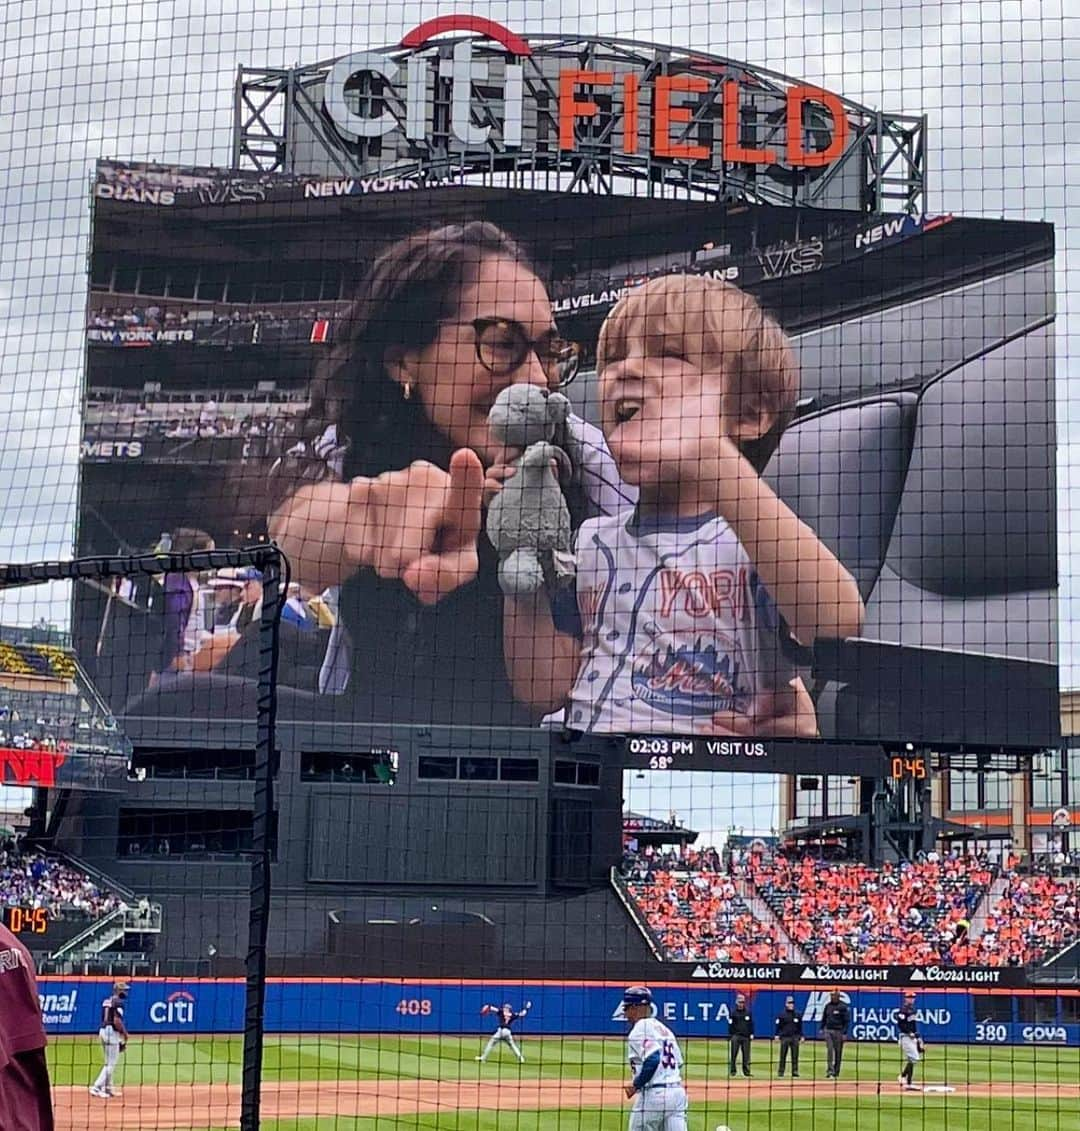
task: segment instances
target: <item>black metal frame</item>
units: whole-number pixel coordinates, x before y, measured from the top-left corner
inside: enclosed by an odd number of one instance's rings
[[[87,558],[0,565],[0,590],[55,581],[68,581],[250,567],[261,570],[263,592],[260,633],[253,827],[243,1053],[241,1131],[258,1131],[259,1121],[271,884],[271,834],[273,814],[273,779],[275,758],[276,698],[280,617],[289,581],[289,563],[278,547],[272,544],[248,549]]]
[[[494,127],[487,145],[464,150],[439,126],[423,146],[387,144],[371,153],[371,143],[349,144],[337,132],[321,107],[321,87],[335,60],[291,67],[239,67],[234,90],[233,169],[298,175],[316,172],[298,162],[291,121],[301,123],[318,148],[327,174],[348,177],[371,175],[432,183],[460,182],[589,193],[711,199],[836,208],[825,192],[842,174],[856,170],[860,200],[853,207],[868,213],[924,213],[927,208],[926,167],[926,116],[884,113],[839,96],[853,132],[846,152],[826,169],[794,175],[791,186],[767,182],[753,166],[723,165],[703,170],[693,162],[654,158],[647,143],[628,156],[615,143],[625,124],[625,113],[615,97],[595,124],[579,128],[578,147],[569,153],[558,147],[558,93],[541,65],[545,59],[558,58],[569,68],[640,69],[642,84],[664,74],[700,74],[713,84],[678,133],[678,141],[714,112],[722,79],[751,78],[761,96],[781,96],[802,80],[707,52],[606,37],[528,35],[533,54],[523,61],[525,91],[535,100],[537,139],[525,137],[520,147],[508,148],[498,135],[499,119],[484,90],[473,89],[473,122]],[[434,62],[446,61],[458,36],[431,42],[422,49]],[[403,124],[406,113],[401,89],[394,87],[385,94],[385,109]],[[760,146],[768,145],[781,126],[760,114],[754,124]],[[506,60],[504,46],[477,39],[473,49],[479,58]],[[394,63],[416,52],[390,46],[377,51]]]

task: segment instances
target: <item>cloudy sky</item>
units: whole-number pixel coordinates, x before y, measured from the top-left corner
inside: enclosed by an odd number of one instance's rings
[[[960,3],[866,0],[671,3],[622,0],[492,3],[359,4],[309,0],[221,0],[109,3],[105,0],[8,0],[1,6],[0,67],[0,406],[0,561],[69,555],[77,484],[77,427],[88,236],[88,182],[96,157],[213,165],[230,160],[231,91],[238,63],[279,66],[396,42],[409,27],[438,14],[472,11],[524,32],[595,32],[698,47],[807,79],[875,108],[929,115],[928,210],[1054,222],[1058,244],[1060,502],[1063,684],[1080,683],[1080,637],[1071,630],[1079,594],[1072,550],[1080,535],[1071,504],[1080,466],[1078,351],[1080,347],[1080,225],[1069,227],[1065,200],[1080,200],[1080,16],[1065,17],[1070,0],[964,0]],[[54,616],[62,605],[39,592],[16,608],[0,602],[0,619]]]

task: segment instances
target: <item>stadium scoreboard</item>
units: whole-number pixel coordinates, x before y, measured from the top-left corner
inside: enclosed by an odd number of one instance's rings
[[[926,781],[930,775],[930,769],[928,760],[925,756],[896,755],[889,758],[889,777],[895,781]]]
[[[44,935],[48,933],[51,920],[47,910],[41,907],[19,906],[6,906],[3,911],[3,923],[13,935]]]
[[[922,757],[892,757],[881,745],[866,743],[843,744],[789,740],[757,740],[729,738],[632,735],[625,738],[624,757],[627,768],[666,771],[711,771],[852,776],[873,778],[919,776],[906,768],[921,763],[923,779],[927,776],[929,761]]]

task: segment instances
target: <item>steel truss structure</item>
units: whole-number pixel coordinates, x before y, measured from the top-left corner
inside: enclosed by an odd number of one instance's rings
[[[336,60],[287,68],[240,67],[235,88],[232,168],[241,171],[334,177],[376,176],[428,184],[465,183],[483,186],[839,208],[866,212],[924,214],[927,208],[925,166],[926,116],[885,114],[837,95],[849,122],[845,152],[827,166],[751,165],[722,160],[723,85],[739,83],[739,144],[748,148],[784,147],[787,91],[802,85],[799,80],[705,52],[606,38],[529,36],[530,55],[512,60],[522,65],[525,109],[520,146],[507,145],[502,138],[503,89],[500,83],[510,57],[504,45],[480,38],[471,42],[476,61],[487,65],[490,82],[472,81],[470,104],[472,124],[489,130],[483,146],[460,143],[451,131],[453,49],[465,36],[432,40],[419,50],[397,47],[376,52],[391,67],[422,54],[427,64],[428,122],[424,141],[408,141],[405,67],[393,83],[361,78],[352,93],[368,117],[390,114],[398,127],[387,137],[351,139],[336,127],[323,103],[324,86]],[[715,156],[706,162],[655,157],[651,143],[649,115],[620,96],[620,84],[628,74],[644,99],[659,76],[692,76],[708,80],[708,90],[682,101],[691,114],[672,129],[672,137],[706,145]],[[598,112],[575,123],[574,149],[560,147],[559,75],[566,70],[606,72],[616,77],[609,89],[588,92]],[[805,149],[820,151],[832,131],[829,116],[810,102],[802,114]]]

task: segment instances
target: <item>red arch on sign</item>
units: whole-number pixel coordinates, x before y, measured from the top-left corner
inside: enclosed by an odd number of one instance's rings
[[[515,56],[524,57],[531,56],[532,52],[526,40],[498,23],[482,17],[464,14],[437,17],[423,23],[405,35],[399,46],[406,48],[417,49],[439,34],[456,31],[471,32],[499,43]]]

